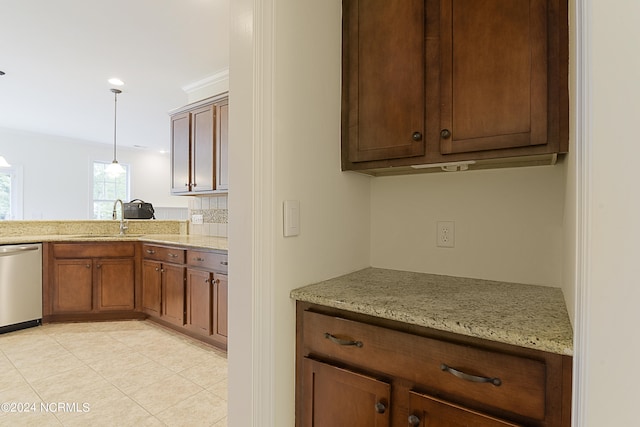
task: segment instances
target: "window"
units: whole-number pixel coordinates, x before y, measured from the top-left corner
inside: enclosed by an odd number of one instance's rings
[[[22,168],[19,166],[12,166],[12,167],[0,169],[0,220],[18,219],[22,219],[23,214],[22,209]]]
[[[129,166],[121,164],[125,172],[117,176],[111,176],[104,171],[111,162],[93,161],[93,219],[111,219],[112,217],[114,202],[118,199],[125,201],[129,201]]]

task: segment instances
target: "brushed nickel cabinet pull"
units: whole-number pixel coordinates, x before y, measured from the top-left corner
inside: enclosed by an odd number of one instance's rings
[[[363,343],[361,341],[351,340],[344,340],[339,338],[327,332],[324,335],[326,339],[328,339],[334,343],[343,346],[355,346],[359,348],[363,347]]]
[[[483,383],[490,383],[496,386],[500,386],[502,382],[501,382],[500,378],[494,377],[494,378],[477,376],[465,373],[461,371],[455,369],[443,363],[440,367],[441,370],[450,373],[458,378],[468,381],[472,382]]]
[[[155,254],[155,250],[149,249],[148,249],[145,251],[149,254]]]
[[[177,258],[178,256],[177,254],[169,253],[168,252],[168,256],[173,258]]]

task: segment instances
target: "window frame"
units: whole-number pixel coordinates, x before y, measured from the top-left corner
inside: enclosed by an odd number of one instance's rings
[[[9,217],[4,220],[24,220],[23,191],[24,191],[23,168],[21,165],[11,165],[13,166],[0,168],[0,173],[10,176],[11,183],[10,186],[10,200]]]
[[[96,183],[95,168],[95,164],[102,164],[106,168],[113,161],[108,161],[96,159],[90,160],[89,169],[89,174],[90,178],[89,187],[89,218],[96,220],[102,220],[111,219],[111,217],[105,218],[95,217],[94,203],[98,202],[106,202],[115,203],[115,199],[94,199],[94,192]],[[125,196],[120,199],[124,202],[129,201],[131,190],[131,181],[132,169],[131,164],[119,162],[119,163],[125,170],[126,178],[125,189]]]

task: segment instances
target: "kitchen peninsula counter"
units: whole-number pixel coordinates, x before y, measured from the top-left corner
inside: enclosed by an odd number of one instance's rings
[[[296,300],[453,333],[569,356],[573,354],[572,329],[561,289],[549,287],[401,271],[373,268],[367,268],[356,272],[293,290],[290,296]]]
[[[203,249],[228,250],[227,238],[187,234],[187,221],[157,220],[127,220],[129,228],[125,234],[121,236],[118,233],[119,221],[99,220],[73,220],[71,221],[10,221],[0,222],[0,244],[16,244],[31,243],[93,241],[98,242],[121,241],[140,241],[146,243],[174,245]]]

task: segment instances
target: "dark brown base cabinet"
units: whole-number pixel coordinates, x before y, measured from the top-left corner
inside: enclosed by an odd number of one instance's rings
[[[499,427],[503,426],[570,427],[571,387],[571,357],[477,339],[302,302],[297,302],[296,410],[296,427],[373,426]]]
[[[227,320],[227,257],[226,253],[184,249],[170,246],[143,244],[143,251],[142,285],[143,293],[143,311],[155,321],[225,349],[227,344],[226,324]]]
[[[227,307],[228,303],[227,252],[211,250],[196,250],[163,245],[133,242],[93,242],[45,243],[43,262],[43,322],[142,319],[146,318],[225,350],[227,346]]]
[[[138,269],[136,267],[137,245],[133,242],[105,243],[77,242],[79,243],[57,243],[45,244],[45,289],[43,301],[43,321],[93,319],[126,318],[133,316],[139,305],[137,298]]]
[[[227,254],[194,250],[187,250],[187,316],[186,327],[195,333],[206,337],[222,346],[227,347],[227,304],[228,280],[227,275],[228,267]]]

